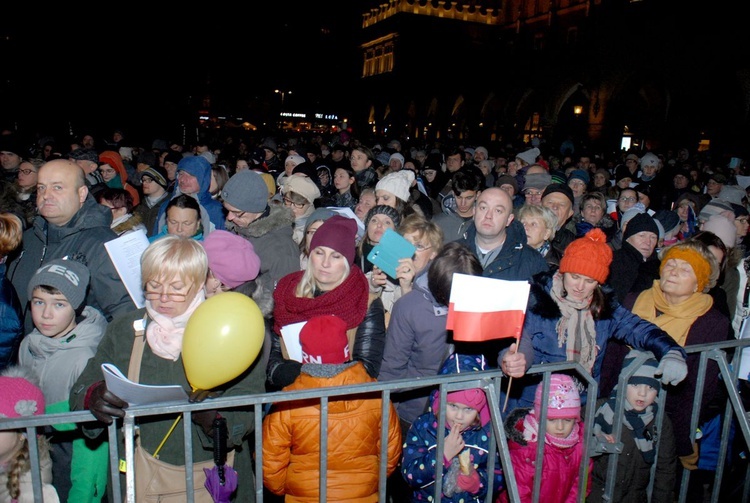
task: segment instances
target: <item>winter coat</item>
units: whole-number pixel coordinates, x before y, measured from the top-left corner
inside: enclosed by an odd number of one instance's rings
[[[623,242],[622,247],[614,252],[607,283],[614,289],[618,302],[622,303],[629,292],[634,291],[640,292],[652,286],[653,280],[658,278],[658,267],[660,263],[655,250],[648,259],[644,260],[642,254],[628,242]]]
[[[602,369],[602,363],[609,339],[616,339],[624,342],[632,347],[652,351],[658,360],[673,348],[685,356],[684,350],[665,332],[655,325],[640,318],[618,303],[611,288],[603,284],[601,287],[606,299],[601,313],[595,321],[597,355],[590,374],[598,382]],[[559,346],[556,327],[562,315],[559,307],[550,295],[554,271],[537,275],[532,283],[521,337],[518,350],[525,353],[527,368],[533,365],[567,361],[565,344]],[[533,404],[535,388],[541,377],[526,376],[517,383],[525,382],[517,406],[529,407]],[[580,389],[582,405],[586,400],[586,389]],[[514,387],[522,388],[514,382]],[[621,367],[616,369],[618,375]]]
[[[576,214],[571,219],[575,226],[577,238],[585,236],[585,234],[594,228],[598,228],[602,230],[607,238],[607,242],[610,243],[618,230],[617,223],[613,220],[611,216],[605,213],[597,224],[594,225],[584,220],[581,214]]]
[[[652,464],[647,463],[636,446],[633,431],[623,425],[621,437],[623,448],[618,457],[615,483],[612,501],[620,503],[641,503],[647,501],[647,489],[650,481]],[[674,499],[674,492],[677,464],[674,435],[671,421],[665,413],[661,431],[657,430],[654,419],[645,429],[659,446],[656,471],[651,503],[672,503]],[[604,454],[593,458],[593,469],[591,473],[592,488],[586,503],[603,503],[604,492],[610,455]],[[608,400],[604,398],[597,401],[597,408]]]
[[[578,489],[580,466],[585,457],[585,434],[583,421],[578,420],[579,440],[573,447],[563,448],[545,443],[543,455],[542,479],[538,501],[546,503],[574,503],[578,501]],[[505,421],[505,431],[508,438],[509,453],[521,502],[531,502],[535,477],[538,442],[527,441],[523,437],[523,421],[532,410],[527,408],[519,408],[512,411]],[[508,491],[503,491],[498,499],[499,502],[506,503],[510,500]],[[539,425],[539,438],[544,438],[544,427]],[[590,459],[586,474],[590,472],[593,464]],[[589,478],[587,494],[591,487]]]
[[[427,275],[426,270],[416,278],[412,291],[405,295],[394,305],[387,331],[383,360],[378,377],[378,381],[389,381],[399,379],[416,379],[422,377],[432,377],[438,374],[441,364],[448,356],[451,348],[446,326],[448,308],[437,303],[427,286]],[[411,423],[420,415],[427,411],[429,390],[423,389],[391,394],[401,420]]]
[[[72,411],[83,410],[87,390],[94,384],[102,380],[101,363],[111,363],[127,375],[134,339],[133,321],[144,319],[146,312],[144,308],[120,315],[110,323],[95,355],[91,358],[73,387],[70,396],[70,407]],[[223,409],[220,414],[227,419],[228,447],[244,445],[236,454],[234,468],[238,471],[240,480],[236,501],[254,501],[253,473],[251,466],[251,452],[247,443],[248,436],[254,429],[254,413],[252,409]],[[174,362],[155,355],[146,343],[143,352],[139,381],[143,384],[160,385],[181,385],[188,393],[191,389],[186,376],[181,357]],[[215,389],[222,391],[225,397],[264,393],[264,370],[257,360],[241,376]],[[174,423],[176,414],[168,414],[156,417],[143,418],[138,422],[142,447],[148,452],[153,453]],[[160,460],[170,464],[181,465],[185,464],[183,428],[178,426],[172,432],[159,453]],[[194,462],[198,462],[213,459],[213,439],[207,436],[199,425],[191,426]],[[96,438],[104,431],[100,423],[86,423],[83,431],[89,438]],[[120,431],[120,449],[124,448]]]
[[[14,287],[5,275],[6,270],[6,266],[3,262],[0,266],[0,370],[16,362],[19,345],[24,335],[22,322],[23,318],[23,311]]]
[[[144,196],[140,204],[134,208],[134,214],[140,215],[143,222],[146,228],[148,237],[155,235],[158,231],[158,227],[157,223],[161,206],[164,203],[170,199],[170,194],[166,191],[162,196],[152,203],[147,196]]]
[[[184,171],[197,179],[199,187],[199,191],[193,195],[206,212],[215,229],[224,230],[226,217],[224,211],[223,204],[217,200],[213,199],[209,191],[211,180],[211,170],[201,170],[199,166],[190,164],[179,168],[180,171]],[[169,199],[161,204],[157,219],[158,228],[153,230],[157,234],[163,225],[162,221],[169,201],[182,194],[178,184],[176,183]],[[204,235],[207,235],[212,229],[204,225]]]
[[[677,455],[686,456],[693,452],[690,436],[690,426],[693,403],[698,382],[701,353],[693,353],[688,355],[686,361],[688,369],[687,377],[676,386],[671,386],[668,392],[665,409],[673,424]],[[730,320],[714,307],[697,318],[690,328],[686,339],[685,346],[700,345],[725,341],[729,339]],[[718,397],[723,386],[719,378],[719,370],[718,363],[708,359],[698,425],[711,419],[715,413],[709,407],[713,398]],[[637,298],[637,294],[629,294],[624,303],[625,307],[632,308]]]
[[[35,501],[33,490],[34,486],[32,479],[32,472],[29,470],[21,474],[18,481],[19,485],[19,498],[16,500],[11,500],[7,487],[8,479],[8,475],[1,466],[0,469],[0,503],[34,503]],[[60,498],[55,488],[52,483],[52,462],[50,456],[49,449],[45,442],[44,447],[40,446],[39,451],[40,468],[42,485],[41,489],[44,503],[60,503]]]
[[[274,287],[281,278],[288,274],[299,270],[299,248],[292,237],[294,217],[290,209],[280,206],[271,205],[267,207],[266,211],[262,216],[245,227],[240,227],[231,222],[227,222],[227,230],[243,237],[252,243],[255,251],[261,261],[260,275],[269,274],[273,280]]]
[[[406,482],[413,490],[411,501],[415,502],[432,501],[435,497],[436,456],[438,439],[438,418],[436,414],[440,411],[439,389],[434,389],[430,396],[430,408],[412,423],[404,440],[401,468],[402,475]],[[476,494],[463,491],[456,486],[454,476],[458,459],[443,461],[442,501],[447,503],[456,502],[483,502],[487,495],[489,481],[487,468],[490,455],[494,456],[493,493],[499,492],[504,486],[504,479],[497,449],[490,451],[491,415],[488,403],[479,412],[479,424],[462,431],[461,435],[470,454],[471,463],[479,476],[480,488]],[[454,353],[443,362],[438,374],[445,375],[485,370],[484,361],[477,355],[460,355]],[[443,438],[450,434],[450,427],[446,421]],[[447,496],[446,491],[456,490],[451,496]]]
[[[387,464],[388,476],[395,470],[401,455],[401,430],[395,409],[391,404],[388,425],[387,460],[380,460],[381,443],[380,438],[382,400],[379,395],[367,398],[360,396],[331,397],[328,404],[327,502],[378,502],[379,468],[381,461]],[[274,494],[285,495],[285,502],[304,502],[315,503],[319,501],[320,461],[320,403],[316,398],[306,401],[276,403],[263,421],[263,463],[264,485]],[[300,376],[283,390],[290,391],[327,387],[338,387],[375,382],[368,374],[361,362],[349,362],[342,364],[303,364]]]
[[[467,229],[473,222],[473,217],[463,218],[456,213],[451,211],[452,212],[444,212],[433,215],[433,220],[443,231],[445,238],[445,242],[457,241],[465,237]]]
[[[19,363],[32,368],[39,377],[40,385],[47,404],[53,404],[63,400],[68,400],[72,386],[85,367],[89,359],[94,355],[107,327],[107,322],[103,315],[92,307],[88,306],[83,309],[82,319],[73,330],[62,338],[56,339],[44,336],[36,328],[26,336],[21,343],[19,354]]]
[[[118,237],[110,228],[112,218],[111,211],[98,203],[89,195],[81,207],[68,224],[61,226],[50,224],[40,215],[36,217],[33,227],[24,232],[22,253],[9,265],[8,275],[15,288],[22,306],[26,309],[24,333],[29,333],[34,328],[28,303],[27,286],[38,268],[53,259],[70,257],[86,264],[89,269],[91,278],[85,304],[99,310],[109,322],[115,315],[135,309],[134,305],[104,246],[105,243]]]
[[[497,257],[483,270],[483,277],[515,281],[530,280],[535,274],[548,270],[548,266],[541,254],[527,245],[525,231],[521,223],[514,219],[506,229],[506,239]],[[466,232],[466,237],[457,241],[468,247],[475,255],[479,256],[475,241],[476,235],[476,229],[472,222]]]

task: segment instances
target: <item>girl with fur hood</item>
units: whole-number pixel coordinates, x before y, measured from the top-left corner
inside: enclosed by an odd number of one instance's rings
[[[578,494],[580,468],[582,460],[586,457],[585,447],[584,424],[580,416],[581,402],[576,383],[568,374],[551,374],[548,394],[546,399],[542,399],[543,383],[537,384],[533,408],[517,408],[511,412],[505,422],[511,461],[521,502],[532,502],[534,479],[536,473],[537,445],[543,435],[544,448],[542,460],[543,464],[539,500],[548,503],[572,503],[580,500]],[[509,499],[507,489],[498,496],[497,503],[507,503]],[[547,409],[546,424],[540,424],[541,411],[543,402]],[[593,465],[589,459],[588,474]],[[586,493],[590,493],[590,478]]]

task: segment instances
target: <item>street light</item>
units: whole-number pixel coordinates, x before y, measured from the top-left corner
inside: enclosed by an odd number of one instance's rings
[[[281,115],[284,109],[284,102],[286,94],[292,94],[292,91],[275,89],[274,92],[281,95],[281,107],[279,115],[278,127],[281,129],[283,122]]]

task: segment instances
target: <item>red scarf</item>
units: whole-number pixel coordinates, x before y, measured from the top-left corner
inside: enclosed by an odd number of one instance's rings
[[[279,335],[283,326],[308,320],[314,316],[323,315],[336,315],[345,321],[348,329],[357,327],[364,319],[368,306],[369,289],[367,280],[363,272],[357,266],[352,266],[350,273],[341,285],[314,298],[304,298],[296,296],[296,288],[305,271],[300,271],[288,274],[279,281],[273,295],[275,304],[274,309],[274,331]]]

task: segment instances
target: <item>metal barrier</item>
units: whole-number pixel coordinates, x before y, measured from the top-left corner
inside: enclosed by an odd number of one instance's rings
[[[149,416],[184,414],[183,420],[186,473],[186,487],[192,487],[192,413],[210,409],[223,409],[252,406],[255,414],[255,433],[254,437],[255,469],[254,477],[256,501],[263,502],[262,444],[262,428],[263,412],[267,404],[309,399],[320,399],[321,410],[320,501],[326,502],[327,436],[328,402],[331,397],[367,394],[383,398],[381,433],[381,462],[379,474],[379,501],[386,502],[388,417],[391,393],[424,388],[439,389],[441,408],[438,425],[438,432],[445,427],[445,407],[447,393],[470,388],[484,388],[490,405],[492,430],[490,448],[492,452],[497,448],[511,502],[519,501],[500,409],[501,384],[507,386],[508,380],[498,369],[480,372],[452,374],[419,379],[372,383],[349,386],[211,399],[201,403],[158,406],[135,406],[127,409],[123,420],[108,427],[107,434],[110,439],[117,439],[118,428],[122,427],[125,440],[124,453],[127,467],[134,467],[134,437],[136,419]],[[742,351],[736,349],[750,346],[749,339],[687,347],[688,354],[701,353],[700,373],[691,424],[694,433],[698,426],[698,408],[704,385],[708,359],[716,361],[729,397],[725,409],[721,441],[719,467],[716,472],[711,501],[718,502],[728,449],[731,418],[736,420],[746,445],[750,448],[750,424],[742,405],[736,385]],[[25,429],[28,437],[35,501],[42,502],[41,477],[37,447],[37,428],[68,423],[85,423],[95,419],[88,411],[46,415],[20,419],[0,419],[0,430]],[[549,392],[549,378],[552,373],[574,371],[586,385],[589,397],[596,397],[598,385],[578,363],[563,362],[533,366],[528,373],[543,375],[543,397]],[[122,456],[117,440],[109,442],[110,484],[113,503],[122,502],[119,463]],[[598,448],[610,454],[606,494],[611,501],[618,455],[617,449],[598,444]],[[635,370],[619,377],[615,417],[621,417],[624,410],[625,383]],[[125,501],[135,503],[135,470],[127,470],[125,478]],[[591,432],[597,401],[590,398],[586,403],[584,419],[586,431]],[[579,474],[579,501],[583,501],[588,477],[587,464],[583,462]],[[442,500],[442,463],[437,463],[435,490],[437,495],[434,501],[438,503]],[[539,501],[542,463],[537,463],[532,501]],[[685,503],[690,472],[685,470],[680,484],[679,503]],[[750,493],[750,464],[745,477],[742,501],[747,503]],[[592,435],[586,434],[586,452],[591,452],[597,442]],[[615,421],[613,435],[618,443],[622,430],[621,422]],[[488,477],[489,487],[486,503],[493,503],[492,477]],[[543,459],[544,441],[537,444],[537,459]],[[442,441],[437,446],[436,459],[442,459],[444,445]],[[494,471],[494,456],[489,456],[488,474]],[[545,424],[547,411],[543,406],[539,423]],[[666,397],[667,391],[663,387],[659,397],[661,404]],[[662,406],[657,419],[660,426],[665,411]],[[240,474],[240,484],[247,480],[247,475]],[[193,503],[193,495],[188,493],[188,502]],[[655,469],[655,464],[652,468],[652,482]]]

